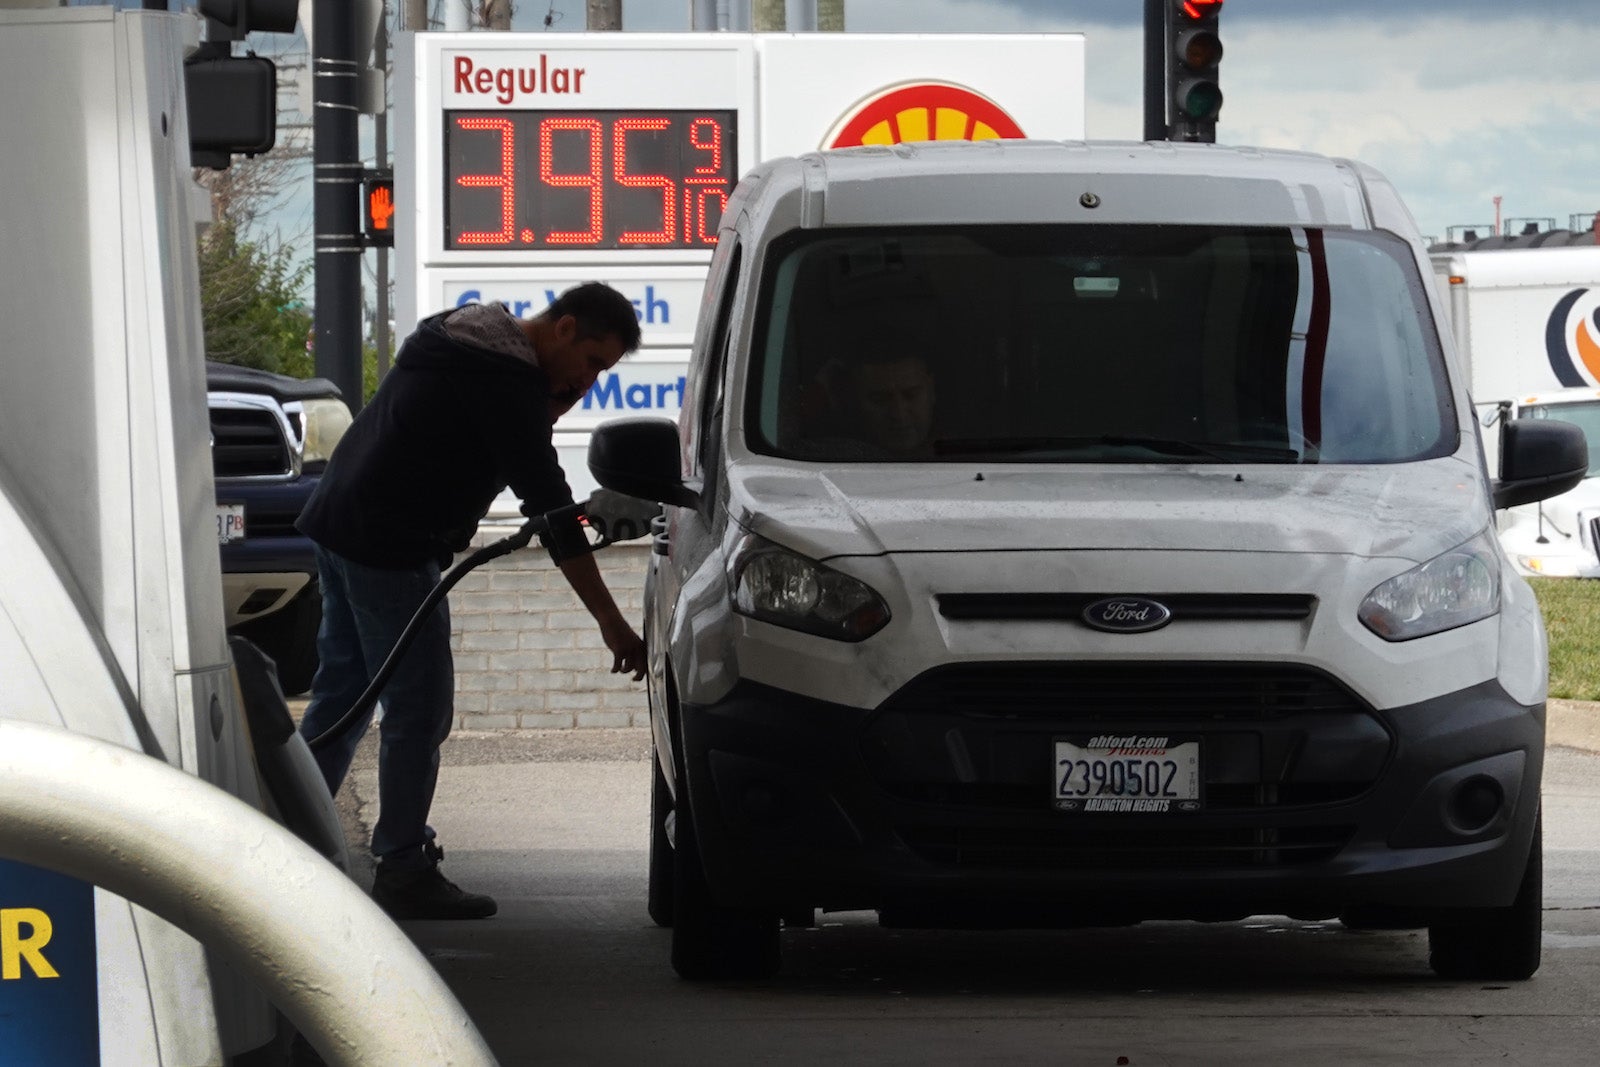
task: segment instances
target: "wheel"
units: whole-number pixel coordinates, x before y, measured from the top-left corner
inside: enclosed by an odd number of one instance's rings
[[[672,799],[652,744],[651,759],[653,774],[650,809],[651,834],[650,839],[647,898],[648,915],[658,927],[671,927],[673,920],[674,896],[673,890],[674,876],[673,849],[666,822],[672,812]]]
[[[1429,926],[1430,966],[1441,978],[1479,980],[1524,980],[1532,976],[1540,966],[1542,927],[1542,820],[1536,820],[1532,846],[1517,896],[1511,905],[1503,908],[1470,909],[1441,920]]]
[[[317,633],[320,626],[322,605],[320,589],[315,581],[305,587],[290,604],[265,618],[240,625],[235,631],[252,642],[275,662],[280,687],[286,696],[293,697],[309,691],[318,664]]]
[[[686,804],[679,803],[674,821],[672,949],[670,962],[678,975],[687,980],[756,979],[773,976],[782,965],[778,915],[724,907],[714,900],[703,871],[691,812]],[[685,790],[680,776],[680,798]]]

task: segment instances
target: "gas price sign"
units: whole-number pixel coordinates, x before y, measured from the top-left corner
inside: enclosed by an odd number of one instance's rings
[[[444,115],[444,248],[448,250],[547,250],[707,249],[714,245],[722,211],[739,173],[734,110],[568,110],[447,111]]]

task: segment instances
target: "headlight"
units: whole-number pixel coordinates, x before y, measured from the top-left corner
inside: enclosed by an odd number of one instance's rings
[[[746,538],[734,554],[731,569],[734,607],[739,613],[783,627],[838,640],[861,641],[881,629],[890,619],[889,609],[878,594],[864,583],[767,541],[752,536]]]
[[[1402,641],[1438,633],[1490,617],[1500,610],[1500,558],[1487,530],[1471,540],[1377,586],[1363,601],[1357,616],[1373,632],[1388,641]]]
[[[302,458],[302,464],[326,462],[351,423],[352,417],[346,404],[339,399],[321,398],[302,401],[302,412],[305,423],[304,444]]]

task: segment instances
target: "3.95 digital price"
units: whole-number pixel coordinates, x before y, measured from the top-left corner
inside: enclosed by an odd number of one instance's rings
[[[451,249],[542,249],[707,248],[714,245],[721,215],[736,178],[735,116],[731,111],[490,111],[446,113],[445,247]]]

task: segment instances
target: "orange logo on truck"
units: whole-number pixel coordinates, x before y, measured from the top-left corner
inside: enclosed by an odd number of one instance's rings
[[[846,117],[822,143],[827,148],[933,140],[980,140],[1026,137],[1019,125],[997,103],[967,88],[947,83],[920,83],[894,87],[865,101]]]
[[[1574,327],[1570,323],[1573,311],[1591,291],[1583,287],[1569,292],[1556,303],[1547,321],[1546,330],[1547,355],[1552,371],[1564,387],[1587,387],[1600,383],[1600,346],[1590,329],[1591,316],[1596,326],[1600,326],[1600,312],[1594,296],[1589,296]]]

